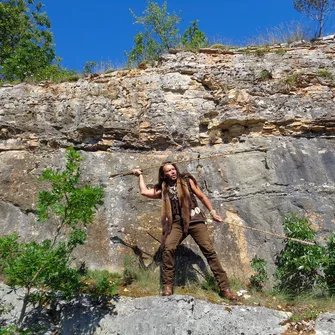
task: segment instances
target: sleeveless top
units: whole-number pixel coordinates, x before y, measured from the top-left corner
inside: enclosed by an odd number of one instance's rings
[[[189,178],[184,178],[187,182],[188,187],[190,195],[191,204],[190,205],[190,219],[189,223],[191,224],[195,223],[204,222],[205,220],[205,216],[201,210],[198,206],[196,197],[192,190],[192,189],[189,182]],[[182,213],[178,198],[177,190],[177,186],[176,184],[173,186],[168,186],[168,193],[170,200],[173,218],[174,223],[175,222],[182,221],[182,217],[181,213]]]

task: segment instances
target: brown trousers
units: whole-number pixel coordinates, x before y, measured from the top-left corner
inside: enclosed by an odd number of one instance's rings
[[[222,267],[215,251],[214,251],[212,243],[205,223],[201,222],[199,223],[190,224],[188,234],[191,235],[194,240],[198,245],[203,254],[206,258],[211,270],[213,273],[220,290],[224,290],[230,287],[226,272]],[[169,285],[173,286],[174,281],[175,259],[175,251],[178,246],[188,235],[184,233],[182,228],[179,222],[173,222],[172,229],[166,240],[162,256],[162,285]]]

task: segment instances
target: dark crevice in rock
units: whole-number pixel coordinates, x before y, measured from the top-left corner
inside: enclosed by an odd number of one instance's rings
[[[19,204],[15,202],[8,201],[8,200],[1,197],[0,198],[0,202],[2,202],[8,205],[12,206],[16,208],[22,213],[26,215],[30,214],[31,213],[35,215],[36,215],[36,211],[31,208],[24,208]]]

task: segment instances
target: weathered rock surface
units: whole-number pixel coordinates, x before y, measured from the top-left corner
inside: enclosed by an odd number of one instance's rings
[[[327,313],[325,314],[323,314],[318,317],[316,325],[316,335],[334,335],[335,333],[335,314]]]
[[[255,335],[264,335],[287,334],[289,324],[288,320],[292,314],[287,312],[269,309],[264,307],[242,306],[221,304],[214,304],[183,295],[175,295],[170,297],[161,297],[155,296],[138,298],[122,297],[115,298],[103,304],[91,300],[87,297],[80,297],[70,302],[60,301],[54,311],[45,309],[35,310],[28,308],[27,316],[24,322],[24,327],[33,329],[35,335],[50,335],[56,333],[60,335],[136,335],[140,334],[155,335],[182,335],[186,334],[201,335],[238,335],[242,334]],[[22,300],[18,298],[24,294],[22,289],[10,292],[7,286],[0,284],[0,302],[5,311],[0,317],[1,325],[13,324],[19,317]],[[318,316],[314,326],[310,328],[308,333],[313,332],[317,335],[334,335],[335,314],[326,313]]]
[[[164,55],[158,66],[111,73],[85,78],[73,83],[52,84],[47,82],[36,85],[24,84],[0,87],[0,180],[1,184],[0,205],[0,234],[16,231],[25,239],[42,239],[50,235],[52,223],[41,225],[36,223],[34,212],[37,193],[45,186],[35,180],[45,167],[62,168],[64,161],[64,148],[71,145],[80,150],[84,159],[82,167],[82,182],[104,185],[106,203],[99,211],[94,224],[90,227],[88,244],[77,252],[78,261],[84,261],[90,268],[106,268],[115,272],[122,268],[124,254],[133,252],[135,246],[141,249],[145,264],[151,264],[159,245],[153,237],[160,238],[160,203],[142,198],[137,189],[137,179],[132,176],[109,178],[109,176],[138,167],[146,168],[158,165],[168,158],[173,160],[200,159],[178,165],[196,176],[200,185],[227,223],[234,223],[282,234],[282,216],[288,211],[305,211],[318,232],[318,241],[322,243],[335,226],[334,206],[335,200],[335,114],[334,110],[335,92],[335,42],[331,40],[287,49],[247,50],[227,53],[216,51],[195,53],[179,52]],[[209,228],[219,257],[230,275],[246,279],[250,274],[250,261],[255,255],[268,260],[271,268],[282,245],[282,240],[231,225],[210,223]],[[179,252],[179,260],[194,259],[182,263],[192,271],[192,263],[197,263],[201,269],[205,269],[205,264],[193,242],[187,238],[183,252]],[[156,182],[156,168],[147,171],[146,180],[150,185]],[[208,159],[201,158],[229,152],[229,155]]]
[[[220,335],[225,334],[231,335],[244,333],[249,334],[281,334],[285,327],[279,324],[289,317],[288,313],[268,309],[261,307],[253,307],[218,305],[195,299],[189,296],[176,296],[163,298],[157,297],[131,298],[123,297],[119,299],[111,300],[108,306],[102,306],[91,301],[85,297],[69,303],[61,302],[56,312],[52,314],[53,318],[43,310],[30,312],[25,323],[25,327],[33,327],[38,334],[49,334],[56,329],[61,335],[76,334],[80,335],[91,334],[109,335],[116,334],[122,335],[143,334],[151,335],[188,334],[216,334]],[[7,314],[1,316],[2,323],[12,322],[18,318],[21,303],[14,293],[6,294],[9,289],[1,285],[0,296],[1,302],[8,306],[10,302],[14,308]],[[39,326],[42,330],[37,332]],[[19,290],[17,294],[23,293]]]

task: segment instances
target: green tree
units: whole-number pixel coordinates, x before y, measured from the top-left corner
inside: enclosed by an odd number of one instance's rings
[[[325,281],[331,295],[335,295],[335,233],[333,232],[329,237],[327,241],[326,250],[326,257],[323,265],[323,269],[325,276]]]
[[[11,287],[25,287],[25,293],[18,325],[21,326],[24,320],[27,306],[32,303],[41,305],[47,301],[56,302],[56,291],[62,292],[64,298],[69,298],[78,293],[80,286],[79,270],[72,266],[72,259],[71,255],[74,248],[85,243],[86,239],[86,228],[93,220],[97,206],[103,204],[103,188],[86,185],[79,187],[80,167],[81,155],[70,147],[67,151],[67,158],[65,170],[57,171],[50,169],[43,170],[41,179],[51,183],[51,190],[40,192],[38,197],[37,214],[40,222],[50,221],[56,224],[52,237],[40,243],[34,242],[20,242],[18,234],[14,234],[0,238],[0,265],[7,277],[8,283]]]
[[[135,23],[143,25],[143,32],[136,34],[134,38],[135,46],[129,53],[126,53],[128,58],[128,65],[138,64],[143,61],[150,61],[155,60],[162,54],[177,45],[179,41],[179,33],[178,24],[181,20],[180,16],[175,13],[171,15],[167,12],[167,4],[165,1],[160,8],[159,4],[151,0],[147,0],[147,6],[141,16],[136,16],[132,10],[130,10],[135,19]]]
[[[174,13],[171,16],[167,11],[167,4],[165,1],[161,7],[155,2],[151,0],[147,0],[147,6],[142,16],[136,16],[132,10],[130,10],[136,21],[134,22],[142,25],[143,31],[138,32],[134,38],[135,46],[129,53],[125,52],[128,58],[128,66],[137,65],[142,62],[149,62],[158,59],[160,55],[167,52],[171,48],[183,46],[182,47],[193,50],[208,46],[208,41],[204,33],[199,30],[197,21],[192,21],[190,27],[187,28],[181,38],[178,25],[182,19],[178,14]]]
[[[281,252],[278,258],[278,266],[276,270],[275,275],[278,281],[277,288],[290,294],[296,294],[313,289],[317,283],[323,281],[320,271],[325,258],[325,248],[321,246],[317,245],[312,246],[303,244],[292,240],[288,240],[286,246]],[[302,217],[296,214],[292,213],[284,216],[284,230],[287,237],[300,239],[313,242],[317,233],[311,226],[306,217]]]
[[[323,35],[325,24],[327,17],[335,8],[335,0],[294,0],[293,5],[295,9],[308,18],[317,22],[317,31],[314,37],[320,37]]]
[[[209,43],[205,35],[205,33],[199,30],[197,21],[192,21],[190,27],[187,28],[184,33],[181,39],[181,42],[184,47],[192,50],[201,48],[208,47]]]
[[[0,5],[0,74],[2,80],[23,80],[34,75],[51,64],[55,58],[53,36],[50,30],[51,26],[50,21],[46,13],[42,11],[44,5],[38,0],[1,0]]]

